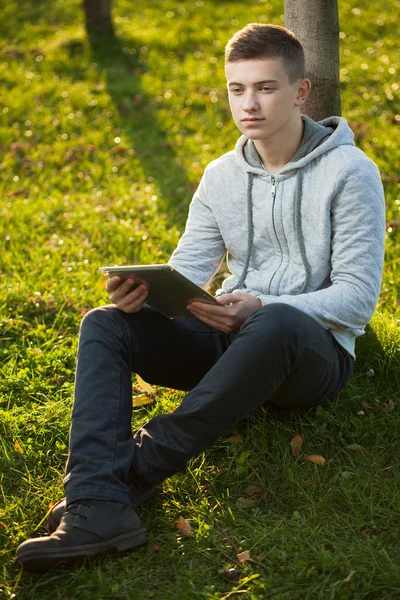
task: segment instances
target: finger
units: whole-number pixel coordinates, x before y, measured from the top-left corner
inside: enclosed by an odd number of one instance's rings
[[[143,289],[142,293],[136,294],[132,300],[132,295],[138,291],[136,289],[132,294],[128,294],[120,303],[115,306],[120,309],[127,313],[131,313],[138,312],[142,308],[145,301],[148,295],[148,289]]]
[[[145,291],[147,291],[146,287],[143,285],[141,285],[136,288],[127,294],[127,293],[124,294],[116,304],[118,304],[118,306],[122,306],[126,307],[139,300]]]
[[[191,307],[205,315],[210,315],[221,316],[226,314],[228,307],[224,306],[220,306],[201,302],[192,302],[187,308]]]
[[[201,313],[192,309],[191,314],[203,322],[211,326],[226,332],[230,332],[230,323],[223,319]]]
[[[134,283],[134,279],[132,278],[127,279],[123,279],[119,276],[115,276],[110,279],[107,283],[106,289],[110,292],[119,291],[121,295],[125,295],[126,293]]]
[[[242,300],[249,295],[245,292],[239,291],[238,292],[232,293],[221,294],[220,296],[216,297],[216,301],[220,304],[225,305],[241,301]]]
[[[130,278],[126,280],[122,280],[116,289],[114,289],[110,294],[111,301],[117,304],[118,303],[126,296],[128,291],[131,289],[133,284],[134,284],[134,280]]]
[[[106,283],[106,290],[109,292],[111,292],[115,290],[120,284],[121,278],[118,276],[113,276],[109,278]]]

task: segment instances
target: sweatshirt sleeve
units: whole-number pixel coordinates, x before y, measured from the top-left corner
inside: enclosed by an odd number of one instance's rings
[[[168,263],[189,279],[201,287],[205,287],[218,269],[226,252],[224,242],[219,228],[209,204],[207,196],[206,171],[203,176],[190,204],[188,217],[184,233],[181,238]]]
[[[248,292],[260,298],[263,305],[280,302],[293,306],[313,317],[325,328],[335,331],[353,329],[358,336],[362,334],[375,309],[380,292],[384,255],[385,225],[385,205],[383,189],[377,168],[371,161],[349,163],[339,174],[331,210],[332,237],[331,242],[331,285],[324,289],[292,296],[287,294],[279,296],[262,295],[252,290]]]

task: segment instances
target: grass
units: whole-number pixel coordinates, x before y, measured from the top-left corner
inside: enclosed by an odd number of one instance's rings
[[[208,161],[233,147],[238,134],[231,120],[224,90],[223,46],[232,33],[250,21],[283,23],[283,3],[273,0],[265,2],[141,0],[116,2],[114,13],[118,39],[106,49],[89,47],[78,0],[35,3],[10,0],[4,10],[0,33],[2,90],[0,206],[1,273],[0,289],[0,598],[67,600],[238,598],[261,599],[395,599],[400,597],[399,536],[400,493],[398,432],[400,428],[399,235],[399,104],[398,0],[359,5],[355,0],[340,2],[342,103],[344,116],[352,123],[358,144],[379,165],[385,186],[388,219],[385,272],[380,301],[365,337],[358,341],[355,372],[346,390],[329,406],[292,424],[268,421],[262,413],[252,415],[206,453],[191,461],[187,472],[165,481],[160,494],[139,512],[150,538],[146,547],[121,558],[103,558],[69,572],[54,572],[37,577],[21,572],[13,563],[15,548],[23,539],[43,533],[43,517],[49,503],[62,495],[61,479],[65,463],[79,321],[87,309],[108,301],[97,266],[112,263],[167,261],[183,229],[190,198]],[[158,403],[135,410],[135,429],[156,413],[173,410],[183,395],[160,388]],[[290,456],[289,443],[297,429],[305,441],[297,461]],[[180,514],[191,521],[194,536],[184,537],[175,525]],[[306,454],[321,454],[328,460],[324,468],[305,461]],[[252,562],[239,562],[236,554],[249,550]],[[224,574],[230,568],[236,569],[233,581]]]

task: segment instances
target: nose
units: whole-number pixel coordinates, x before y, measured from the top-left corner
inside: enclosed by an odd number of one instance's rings
[[[254,92],[249,90],[245,94],[243,100],[243,105],[242,107],[245,112],[253,112],[258,110],[259,108],[259,104],[257,100],[256,96]]]

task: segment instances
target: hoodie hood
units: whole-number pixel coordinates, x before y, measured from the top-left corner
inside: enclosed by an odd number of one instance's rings
[[[354,146],[354,135],[344,118],[335,116],[316,122],[302,114],[302,119],[305,125],[303,139],[296,153],[292,158],[281,170],[279,174],[285,174],[291,171],[300,169],[319,156],[339,146],[346,145]],[[253,141],[242,135],[238,140],[235,149],[235,156],[239,166],[247,172],[257,175],[265,175],[265,169]]]

